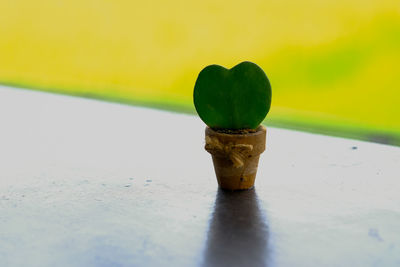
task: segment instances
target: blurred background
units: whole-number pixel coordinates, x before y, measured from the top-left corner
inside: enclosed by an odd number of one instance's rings
[[[289,128],[391,144],[400,145],[400,0],[394,0],[302,0],[225,1],[213,0],[191,1],[170,0],[165,1],[98,0],[0,0],[0,84],[62,93],[183,112],[194,113],[192,98],[194,84],[200,70],[210,64],[218,64],[230,68],[244,60],[255,62],[263,68],[271,81],[273,93],[271,110],[265,121],[267,125]]]

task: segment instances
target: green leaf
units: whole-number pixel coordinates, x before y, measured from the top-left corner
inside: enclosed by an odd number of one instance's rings
[[[271,85],[264,71],[257,65],[251,62],[243,62],[230,69],[217,65],[210,65],[204,68],[200,73],[196,81],[194,89],[194,104],[197,112],[202,120],[210,127],[216,129],[256,129],[263,120],[269,111],[271,103]]]

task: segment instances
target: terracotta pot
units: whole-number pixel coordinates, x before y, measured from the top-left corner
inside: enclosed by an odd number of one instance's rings
[[[215,171],[219,186],[224,189],[231,190],[240,190],[253,188],[257,171],[260,154],[265,151],[266,137],[266,128],[263,126],[259,126],[256,132],[252,133],[238,134],[232,134],[217,132],[207,126],[205,131],[206,139],[206,143],[205,148],[212,156]]]

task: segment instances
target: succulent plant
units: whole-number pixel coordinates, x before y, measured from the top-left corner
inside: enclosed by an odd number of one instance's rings
[[[230,69],[217,65],[210,65],[204,68],[199,74],[194,87],[194,103],[196,110],[200,117],[210,128],[235,130],[244,129],[256,129],[263,120],[269,111],[271,103],[271,85],[264,71],[257,65],[251,62],[245,61]]]

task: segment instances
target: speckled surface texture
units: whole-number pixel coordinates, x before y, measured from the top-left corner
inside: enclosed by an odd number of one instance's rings
[[[233,193],[218,190],[210,155],[204,149],[204,124],[196,117],[78,98],[0,87],[0,266],[400,266],[400,148],[272,128],[268,128],[267,150],[261,155],[255,190]]]

